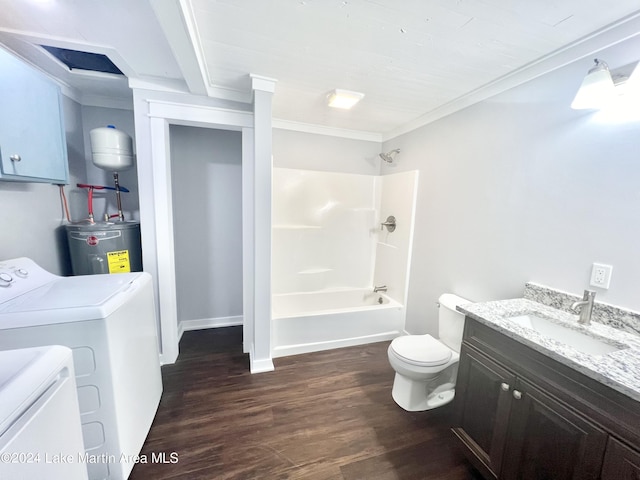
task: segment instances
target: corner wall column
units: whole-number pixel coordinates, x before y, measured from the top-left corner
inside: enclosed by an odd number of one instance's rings
[[[271,224],[272,172],[272,96],[275,90],[276,80],[251,74],[252,84],[254,112],[254,256],[254,326],[253,347],[250,353],[251,372],[256,373],[270,371],[274,369],[271,353]]]

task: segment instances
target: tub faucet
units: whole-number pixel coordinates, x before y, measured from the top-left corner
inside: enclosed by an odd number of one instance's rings
[[[596,292],[592,290],[584,290],[583,301],[577,301],[572,304],[571,308],[574,312],[579,313],[578,323],[584,325],[590,325],[594,301]]]
[[[375,286],[373,291],[374,293],[383,292],[387,292],[387,286],[385,285],[381,285],[383,286]]]

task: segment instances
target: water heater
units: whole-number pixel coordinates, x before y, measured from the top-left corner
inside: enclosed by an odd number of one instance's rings
[[[143,271],[140,228],[139,222],[131,221],[121,222],[106,222],[75,224],[65,225],[66,229],[73,275],[84,275],[137,272]]]

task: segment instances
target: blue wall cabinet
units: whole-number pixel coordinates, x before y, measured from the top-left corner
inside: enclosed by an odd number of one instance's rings
[[[53,183],[64,184],[68,183],[68,166],[61,94],[58,86],[43,74],[4,50],[0,49],[0,180]]]

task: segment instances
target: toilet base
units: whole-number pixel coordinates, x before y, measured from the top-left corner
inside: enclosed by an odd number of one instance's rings
[[[451,402],[455,394],[455,384],[451,383],[446,383],[439,385],[433,380],[429,382],[413,380],[396,372],[394,380],[392,392],[392,397],[397,404],[406,411],[424,411],[439,407]]]

